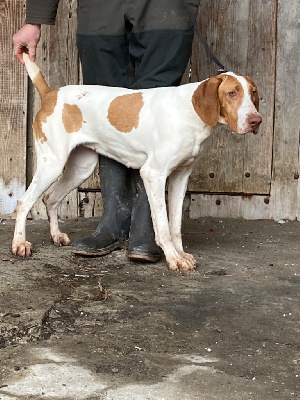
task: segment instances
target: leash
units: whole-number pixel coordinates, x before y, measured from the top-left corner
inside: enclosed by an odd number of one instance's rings
[[[196,26],[195,28],[195,32],[199,38],[202,45],[212,61],[214,61],[214,62],[219,68],[217,71],[218,75],[219,74],[226,72],[225,67],[216,57],[213,53],[209,47],[207,42],[205,38],[199,28],[199,26]]]
[[[194,26],[194,34],[199,37],[200,42],[203,46],[206,52],[209,56],[212,61],[219,67],[217,74],[220,74],[226,72],[225,67],[214,54],[210,48],[207,42],[198,25],[195,24],[194,19],[190,10],[188,6],[185,1],[186,0],[182,0],[183,3],[186,9],[191,25]],[[200,7],[200,2],[199,0],[199,6],[197,7]]]

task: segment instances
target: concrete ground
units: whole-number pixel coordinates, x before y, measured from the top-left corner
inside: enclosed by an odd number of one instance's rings
[[[70,247],[56,248],[50,242],[47,221],[28,221],[28,239],[34,243],[35,252],[30,259],[21,259],[10,254],[10,246],[13,230],[13,221],[2,220],[0,224],[0,400],[38,399],[135,400],[186,400],[190,399],[205,400],[300,400],[300,354],[299,289],[300,283],[299,252],[300,222],[277,223],[272,221],[252,221],[208,218],[184,222],[183,237],[187,251],[193,253],[198,261],[198,268],[192,273],[173,273],[168,270],[164,260],[156,264],[137,264],[127,260],[125,251],[118,251],[102,258],[85,258],[73,256]],[[96,226],[96,219],[66,221],[62,224],[72,239],[85,236]]]

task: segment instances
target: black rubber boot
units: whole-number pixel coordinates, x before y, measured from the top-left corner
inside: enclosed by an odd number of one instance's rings
[[[149,204],[144,185],[137,169],[133,173],[136,184],[137,195],[133,205],[131,220],[131,224],[127,254],[128,258],[134,261],[149,262],[156,262],[160,260],[161,256],[161,250],[155,241],[155,237]]]
[[[89,237],[82,239],[78,239],[73,242],[73,253],[86,256],[101,256],[109,253],[116,249],[122,248],[126,248],[128,238],[130,229],[131,217],[131,212],[133,200],[133,193],[131,179],[131,171],[123,165],[107,157],[100,156],[100,176],[101,190],[103,201],[103,213],[99,223],[95,231]]]

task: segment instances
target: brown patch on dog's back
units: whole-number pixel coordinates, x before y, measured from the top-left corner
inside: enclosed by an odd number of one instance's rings
[[[67,133],[69,133],[78,132],[82,126],[83,122],[83,118],[82,113],[80,109],[77,105],[73,105],[65,103],[62,112],[62,119],[64,127]]]
[[[33,125],[33,129],[34,135],[36,140],[39,140],[41,144],[46,142],[47,138],[42,128],[42,123],[46,123],[49,116],[53,114],[57,101],[58,90],[54,91],[48,90],[44,92],[41,98],[42,104],[41,108],[38,112],[34,121]]]
[[[141,92],[135,93],[119,96],[114,99],[110,104],[107,117],[111,125],[115,127],[119,131],[126,133],[129,133],[133,129],[138,127],[139,123],[139,115],[144,103],[143,100],[143,96]]]

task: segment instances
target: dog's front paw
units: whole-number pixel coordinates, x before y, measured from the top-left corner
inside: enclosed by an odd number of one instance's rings
[[[193,255],[188,253],[183,252],[179,254],[181,255],[180,256],[184,258],[191,266],[193,266],[193,268],[192,268],[193,270],[196,266],[197,262]]]
[[[31,256],[33,251],[31,243],[27,241],[21,242],[17,242],[13,241],[12,246],[12,253],[21,257],[27,257]]]
[[[67,246],[71,244],[71,242],[67,234],[63,233],[59,233],[52,236],[53,243],[57,246]]]
[[[169,269],[175,271],[179,270],[180,271],[193,271],[196,267],[196,261],[192,254],[184,253],[181,256],[168,260]]]

